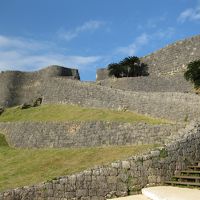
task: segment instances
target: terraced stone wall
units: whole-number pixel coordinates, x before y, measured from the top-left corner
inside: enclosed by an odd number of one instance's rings
[[[104,122],[101,121],[97,122],[16,122],[0,123],[0,132],[5,134],[8,141],[10,145],[15,147],[32,148],[40,148],[53,147],[57,148],[64,147],[92,147],[99,146],[120,145],[143,144],[163,144],[170,140],[171,136],[176,134],[177,131],[180,127],[180,125],[173,125],[169,124],[163,125],[152,125],[144,123],[131,123],[109,122]]]
[[[151,93],[147,92],[138,92],[124,91],[112,88],[97,85],[93,83],[83,82],[71,80],[61,77],[51,77],[51,79],[39,79],[36,81],[31,82],[28,78],[26,84],[23,83],[20,87],[16,86],[18,84],[14,84],[12,89],[5,90],[5,93],[0,97],[3,102],[0,104],[7,104],[6,99],[4,94],[6,94],[10,105],[18,105],[23,103],[29,101],[33,100],[38,97],[42,97],[43,103],[47,104],[52,103],[63,103],[76,104],[87,107],[106,108],[117,110],[121,107],[126,106],[129,110],[134,111],[139,113],[151,115],[155,117],[171,119],[172,120],[179,121],[190,120],[200,116],[200,97],[197,95],[184,93],[158,92]],[[20,82],[20,79],[15,80]]]
[[[19,200],[23,199],[30,200],[37,200],[41,199],[46,200],[59,200],[63,199],[88,200],[103,200],[108,198],[124,196],[137,193],[144,187],[148,185],[157,185],[162,184],[162,181],[169,180],[174,173],[178,170],[185,169],[188,164],[200,159],[200,122],[196,123],[192,123],[184,130],[180,134],[178,138],[174,139],[173,143],[167,145],[163,148],[151,151],[143,155],[131,157],[122,161],[117,161],[109,165],[101,166],[83,171],[83,172],[72,175],[60,177],[56,179],[47,182],[32,186],[10,190],[0,194],[0,200]]]
[[[116,110],[120,107],[127,106],[128,110],[134,111],[139,113],[146,114],[156,117],[169,119],[178,121],[182,121],[189,120],[199,117],[200,109],[200,97],[197,95],[184,93],[156,92],[152,93],[146,92],[138,92],[124,91],[116,89],[100,86],[93,84],[74,81],[68,80],[60,80],[60,78],[56,78],[51,82],[47,82],[43,83],[44,89],[42,92],[44,96],[44,103],[67,103],[76,104],[88,107],[107,108]]]

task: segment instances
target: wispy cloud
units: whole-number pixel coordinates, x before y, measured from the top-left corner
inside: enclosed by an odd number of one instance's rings
[[[158,39],[169,39],[174,35],[176,31],[175,28],[171,27],[167,27],[166,29],[160,29],[156,31],[156,32],[151,35],[152,39],[155,39],[153,38]]]
[[[147,19],[147,21],[143,23],[141,23],[137,25],[137,29],[141,31],[144,30],[142,31],[149,29],[155,29],[157,28],[166,21],[167,17],[167,13],[165,13],[161,16],[156,18],[151,18]]]
[[[142,34],[135,39],[134,42],[127,46],[123,47],[121,47],[117,48],[116,53],[124,54],[130,56],[131,56],[135,55],[138,50],[148,43],[149,39],[149,35],[148,35],[145,33]]]
[[[135,55],[141,50],[148,44],[151,42],[157,43],[159,41],[165,39],[170,39],[174,36],[176,32],[175,28],[171,27],[167,27],[166,29],[159,29],[156,31],[152,33],[143,33],[137,37],[136,38],[131,44],[127,46],[121,47],[116,48],[115,53],[116,54],[126,55],[131,56]]]
[[[198,1],[197,6],[194,8],[189,8],[180,13],[180,14],[177,20],[179,21],[177,22],[183,23],[187,21],[200,21],[200,1]]]
[[[43,42],[22,38],[8,37],[0,35],[0,71],[5,70],[36,70],[46,66],[54,64],[71,67],[77,67],[80,69],[87,69],[87,67],[101,60],[101,56],[90,56],[68,55],[62,53],[62,52],[58,53],[52,50],[55,44],[47,42]]]
[[[91,21],[88,21],[72,30],[68,31],[60,30],[58,32],[59,37],[66,40],[67,41],[69,41],[79,36],[81,33],[91,31],[89,32],[94,31],[98,29],[104,25],[106,23],[102,21],[93,20],[89,20]]]

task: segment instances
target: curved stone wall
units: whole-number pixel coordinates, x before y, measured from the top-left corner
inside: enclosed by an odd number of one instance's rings
[[[166,146],[166,147],[151,151],[143,155],[131,157],[122,161],[117,161],[109,165],[96,167],[97,168],[89,169],[73,175],[65,176],[43,183],[36,185],[10,190],[0,194],[0,200],[19,200],[23,199],[32,200],[36,200],[40,199],[47,200],[74,199],[104,200],[108,198],[124,196],[137,193],[144,187],[148,185],[155,185],[162,184],[164,180],[169,180],[177,170],[185,169],[188,164],[192,164],[196,160],[200,160],[200,123],[192,123],[180,134],[179,139],[174,140],[174,142]]]
[[[50,103],[61,103],[76,104],[87,107],[108,108],[117,110],[119,107],[126,106],[129,110],[144,114],[147,114],[156,117],[169,119],[179,121],[190,120],[200,116],[200,97],[197,95],[184,93],[156,92],[152,93],[146,92],[138,92],[124,91],[112,88],[100,86],[95,84],[71,80],[60,77],[53,78],[34,81],[30,81],[30,78],[26,81],[19,79],[13,79],[17,82],[16,84],[10,83],[9,90],[4,90],[4,93],[0,97],[0,105],[5,105],[8,100],[8,105],[18,105],[38,97],[43,97],[43,103],[49,104]],[[21,81],[25,83],[18,87],[17,83]]]
[[[120,106],[127,106],[129,110],[144,114],[147,114],[152,116],[161,118],[165,118],[178,121],[190,120],[200,116],[200,97],[197,95],[184,93],[156,92],[152,93],[146,92],[134,92],[118,90],[117,89],[100,86],[93,84],[74,81],[68,80],[60,80],[60,78],[56,78],[52,82],[46,82],[42,84],[44,87],[43,92],[43,103],[67,103],[76,104],[88,107],[108,108],[117,110]]]
[[[7,140],[10,146],[28,148],[40,148],[53,147],[57,148],[64,147],[90,147],[99,146],[120,145],[143,144],[164,144],[169,141],[171,136],[176,135],[177,130],[179,129],[180,125],[173,125],[169,124],[163,125],[152,125],[144,123],[130,123],[108,122],[104,122],[100,121],[98,122],[16,122],[0,123],[0,132],[5,134]]]
[[[1,72],[0,75],[0,93],[1,91],[0,100],[0,105],[9,106],[17,105],[30,101],[30,100],[42,95],[39,90],[41,86],[40,80],[51,80],[52,77],[61,77],[71,79],[75,79],[79,80],[80,79],[79,75],[78,70],[53,65],[38,71],[34,72],[9,71]]]

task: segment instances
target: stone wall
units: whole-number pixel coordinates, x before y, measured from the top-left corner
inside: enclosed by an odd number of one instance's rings
[[[9,71],[4,71],[0,73],[0,93],[1,91],[0,100],[0,105],[9,106],[18,105],[28,101],[33,98],[42,95],[39,90],[40,86],[40,80],[45,80],[43,81],[51,80],[52,77],[61,77],[69,79],[75,79],[79,80],[80,79],[79,74],[77,69],[71,69],[54,65],[35,72],[31,72]]]
[[[42,84],[44,87],[43,95],[44,99],[44,103],[67,103],[76,104],[88,107],[106,108],[113,109],[117,109],[122,106],[127,106],[129,110],[144,114],[147,114],[156,117],[165,118],[178,121],[190,120],[200,116],[200,98],[198,95],[182,93],[171,93],[167,92],[163,93],[153,92],[155,93],[141,92],[136,92],[124,91],[92,84],[68,80],[61,80],[58,78],[53,80],[53,82],[46,82]]]
[[[176,42],[151,54],[141,58],[141,62],[143,62],[147,64],[149,68],[149,73],[151,74],[155,74],[159,76],[166,75],[174,75],[180,73],[182,73],[185,69],[187,64],[192,61],[199,59],[200,59],[200,35],[198,35],[187,39]]]
[[[120,78],[111,78],[102,80],[97,82],[97,84],[108,87],[115,88],[128,91],[133,91],[158,92],[156,91],[163,92],[186,92],[190,92],[194,91],[193,86],[190,82],[186,81],[184,77],[181,75],[178,75],[174,76],[166,76],[162,77],[154,76],[142,76],[138,77]]]
[[[23,84],[18,88],[18,82],[21,82],[21,79],[16,79],[14,84],[9,89],[1,90],[5,92],[0,96],[0,105],[4,105],[8,103],[10,105],[18,105],[31,100],[38,97],[43,97],[43,103],[63,103],[76,104],[88,107],[106,108],[118,110],[117,109],[122,106],[127,106],[129,110],[134,111],[139,113],[151,115],[155,117],[165,118],[178,121],[183,121],[187,118],[189,120],[193,119],[200,116],[200,98],[198,95],[182,93],[158,92],[151,93],[147,92],[138,92],[124,91],[117,89],[96,85],[97,84],[71,80],[61,77],[51,77],[51,79],[39,79],[36,81],[27,80],[26,85],[22,80]]]
[[[96,167],[96,168],[86,170],[76,174],[62,177],[43,183],[37,185],[20,188],[14,190],[10,190],[0,194],[0,200],[20,200],[24,199],[29,200],[57,200],[66,199],[83,200],[104,199],[114,197],[125,196],[139,192],[144,187],[148,185],[156,185],[161,184],[165,180],[169,180],[172,175],[178,170],[185,169],[188,164],[200,159],[200,123],[191,123],[180,134],[179,139],[175,139],[173,143],[169,144],[162,148],[155,150],[153,150],[143,155],[131,157],[122,161],[117,161],[109,165]]]
[[[130,123],[108,122],[104,122],[100,121],[98,122],[16,122],[0,123],[0,132],[5,134],[10,146],[28,148],[60,147],[92,147],[97,146],[120,145],[143,144],[163,144],[170,140],[171,136],[176,134],[177,131],[180,127],[180,125],[173,125],[169,124],[161,125],[152,125],[144,123]]]

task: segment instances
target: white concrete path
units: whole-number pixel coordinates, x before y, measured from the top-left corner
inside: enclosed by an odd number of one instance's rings
[[[150,199],[141,194],[142,195],[133,195],[125,197],[115,198],[111,200],[150,200]]]
[[[146,188],[142,189],[142,194],[152,200],[200,200],[200,190],[196,189],[192,189],[176,187],[168,186],[156,186],[158,187],[154,187]]]
[[[192,189],[176,187],[168,186],[158,186],[156,187],[151,187],[142,189],[142,194],[140,195],[135,195],[124,197],[113,199],[114,200],[200,200],[200,190],[196,189]]]

